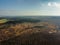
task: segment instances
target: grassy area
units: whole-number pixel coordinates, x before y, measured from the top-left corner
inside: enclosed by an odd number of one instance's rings
[[[0,25],[1,23],[5,23],[9,20],[5,19],[1,19],[0,21]]]

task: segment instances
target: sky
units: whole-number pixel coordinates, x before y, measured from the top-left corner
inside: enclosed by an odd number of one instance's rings
[[[16,15],[21,16],[60,16],[60,0],[0,0],[0,16],[18,16]]]

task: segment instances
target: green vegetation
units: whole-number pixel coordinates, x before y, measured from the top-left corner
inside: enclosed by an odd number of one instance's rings
[[[0,21],[0,25],[1,23],[5,23],[9,20],[5,19],[1,19]]]

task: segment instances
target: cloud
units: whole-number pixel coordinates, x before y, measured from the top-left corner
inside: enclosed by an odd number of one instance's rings
[[[60,3],[54,3],[56,7],[60,8]]]
[[[49,7],[53,7],[60,8],[60,3],[53,2],[49,2],[48,5]]]
[[[49,1],[48,6],[52,6],[52,5]]]

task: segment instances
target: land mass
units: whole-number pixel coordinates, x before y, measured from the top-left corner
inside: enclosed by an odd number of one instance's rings
[[[56,22],[51,20],[53,18],[51,17],[43,17],[40,19],[38,18],[37,20],[37,17],[35,17],[31,18],[33,17],[26,18],[28,17],[21,18],[23,17],[19,18],[15,18],[17,17],[11,18],[12,17],[8,18],[5,17],[0,19],[2,22],[1,24],[0,22],[0,45],[59,45],[60,43],[60,27],[59,29],[60,26],[60,25],[59,25],[56,23],[53,24],[53,22]],[[54,21],[55,19],[58,20],[60,19],[56,17],[55,17],[53,17]],[[2,20],[5,19],[5,21]],[[48,19],[48,20],[47,21],[47,19]],[[6,21],[7,20],[9,21]],[[51,21],[52,21],[52,22],[51,23]]]

